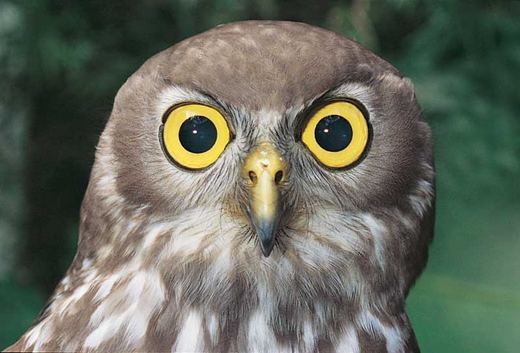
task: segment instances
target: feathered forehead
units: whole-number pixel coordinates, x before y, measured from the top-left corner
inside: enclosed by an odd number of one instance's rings
[[[367,67],[373,73],[399,73],[389,64],[358,44],[335,33],[300,23],[286,22],[249,21],[221,26],[185,40],[150,59],[136,74],[145,76],[152,75],[159,77],[171,84],[202,91],[211,96],[215,96],[231,105],[244,108],[250,111],[265,109],[283,111],[288,107],[300,105],[310,99],[346,81],[367,80]]]

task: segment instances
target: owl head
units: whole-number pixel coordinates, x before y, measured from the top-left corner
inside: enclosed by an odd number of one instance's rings
[[[293,312],[317,299],[346,302],[345,309],[366,301],[401,305],[409,289],[425,265],[433,228],[434,176],[430,130],[421,115],[412,84],[391,65],[358,44],[332,32],[299,23],[252,21],[221,26],[186,40],[152,57],[122,86],[115,99],[113,110],[99,143],[88,189],[82,206],[80,242],[76,264],[92,261],[101,270],[131,274],[147,269],[180,301],[216,308],[240,308],[242,315],[248,308],[272,300],[280,311]]]

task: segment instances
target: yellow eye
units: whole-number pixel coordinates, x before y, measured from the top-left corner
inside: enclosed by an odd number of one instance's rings
[[[332,168],[343,168],[357,161],[363,153],[367,145],[369,133],[367,121],[365,117],[358,107],[351,103],[346,101],[337,101],[329,104],[318,110],[309,120],[302,134],[302,141],[317,160],[326,166]]]
[[[168,115],[164,124],[162,134],[163,144],[166,151],[171,158],[177,163],[185,168],[194,169],[199,169],[207,167],[216,161],[230,141],[230,132],[226,121],[222,114],[214,108],[200,104],[186,104],[174,108]]]

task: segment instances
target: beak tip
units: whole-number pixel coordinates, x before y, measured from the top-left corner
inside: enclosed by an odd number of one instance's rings
[[[261,250],[264,257],[268,258],[270,255],[272,251],[273,247],[273,242],[266,244],[263,242],[261,242]]]
[[[275,235],[276,225],[272,222],[261,222],[256,228],[256,229],[260,243],[261,250],[264,257],[269,257],[271,253],[274,246]]]

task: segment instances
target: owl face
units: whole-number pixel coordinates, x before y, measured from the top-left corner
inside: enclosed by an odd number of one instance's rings
[[[182,42],[150,59],[125,84],[118,93],[110,120],[99,144],[96,163],[85,204],[95,204],[114,236],[94,240],[92,250],[111,263],[143,262],[157,267],[165,277],[182,276],[186,298],[203,297],[217,288],[225,294],[230,283],[241,283],[242,288],[273,285],[277,283],[299,283],[295,290],[306,292],[300,298],[353,295],[363,290],[375,297],[389,292],[406,293],[424,265],[431,232],[429,221],[433,203],[433,173],[429,127],[421,120],[412,85],[390,65],[353,42],[330,32],[301,24],[287,23],[250,22],[220,27]]]

